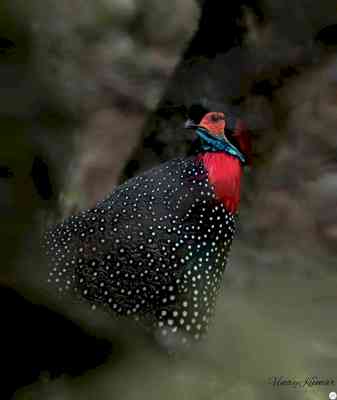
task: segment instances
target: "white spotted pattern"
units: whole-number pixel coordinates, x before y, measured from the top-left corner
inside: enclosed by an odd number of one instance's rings
[[[68,219],[46,233],[45,240],[46,251],[51,263],[49,280],[56,285],[59,291],[73,291],[90,302],[94,310],[99,305],[106,307],[117,315],[129,316],[149,322],[164,335],[178,335],[184,343],[192,337],[197,340],[205,334],[214,311],[216,298],[220,287],[235,229],[235,217],[225,209],[224,205],[215,198],[214,192],[208,181],[207,173],[199,160],[193,158],[173,160],[130,180],[116,189],[108,198],[97,204],[96,208],[84,211]]]

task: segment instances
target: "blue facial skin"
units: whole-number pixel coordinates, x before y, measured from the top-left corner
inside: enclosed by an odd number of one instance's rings
[[[242,153],[233,145],[224,139],[212,137],[206,129],[200,127],[196,129],[196,133],[202,140],[202,146],[203,150],[208,151],[223,151],[237,158],[245,165],[246,160]]]

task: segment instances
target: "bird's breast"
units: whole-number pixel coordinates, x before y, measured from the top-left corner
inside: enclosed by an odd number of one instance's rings
[[[210,183],[214,188],[214,191],[217,198],[220,201],[225,205],[226,209],[232,213],[236,212],[238,208],[240,200],[240,194],[242,171],[242,165],[238,159],[228,154],[221,152],[214,152],[210,153],[205,153],[199,156],[208,174],[208,179]]]

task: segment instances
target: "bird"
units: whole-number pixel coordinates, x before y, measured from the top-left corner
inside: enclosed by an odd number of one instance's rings
[[[88,303],[94,311],[98,307],[105,309],[117,317],[126,317],[140,322],[162,339],[173,337],[182,344],[198,341],[205,337],[214,314],[216,302],[236,227],[241,181],[244,166],[251,164],[251,142],[248,129],[241,119],[235,119],[234,123],[220,111],[208,111],[198,123],[188,118],[185,128],[194,130],[200,144],[196,154],[167,161],[126,181],[116,188],[93,208],[84,210],[47,230],[44,235],[43,246],[49,265],[48,282],[61,293],[69,292]]]

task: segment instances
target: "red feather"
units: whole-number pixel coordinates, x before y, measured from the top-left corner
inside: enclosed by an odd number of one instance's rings
[[[209,182],[214,186],[214,190],[217,197],[225,206],[227,210],[234,214],[237,211],[240,200],[240,192],[242,172],[242,166],[240,160],[226,153],[215,152],[213,153],[205,153],[199,156],[203,163],[208,173]]]

